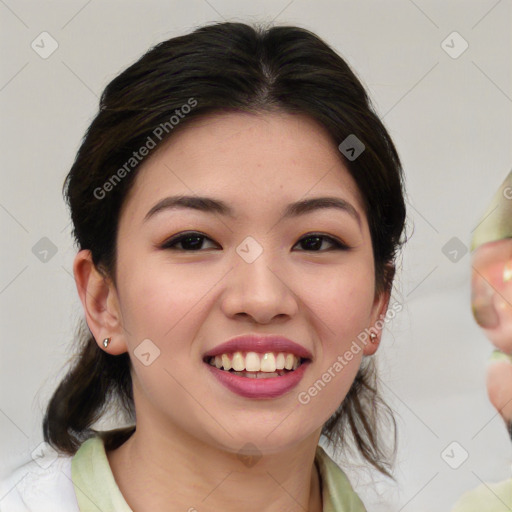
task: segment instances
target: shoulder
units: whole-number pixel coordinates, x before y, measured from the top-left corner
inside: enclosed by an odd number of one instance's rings
[[[71,477],[71,464],[72,456],[57,454],[47,443],[42,443],[33,459],[18,467],[0,481],[0,512],[78,512],[79,510]]]
[[[318,445],[316,452],[315,462],[319,470],[321,481],[323,505],[323,512],[367,512],[361,500],[352,487],[349,480],[345,474],[320,445]]]

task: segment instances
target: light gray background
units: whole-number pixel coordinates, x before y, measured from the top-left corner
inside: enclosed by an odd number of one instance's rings
[[[509,477],[512,451],[504,425],[488,401],[485,390],[485,365],[492,348],[471,317],[469,298],[470,261],[468,252],[454,263],[441,250],[453,236],[468,247],[472,232],[496,190],[511,168],[512,98],[511,85],[511,0],[450,1],[412,0],[354,2],[287,0],[237,2],[233,0],[147,1],[69,1],[51,2],[0,0],[2,66],[0,71],[1,159],[0,223],[3,235],[0,274],[1,341],[0,378],[0,444],[3,473],[26,459],[42,440],[41,421],[43,408],[62,374],[75,324],[82,314],[72,275],[73,248],[68,215],[61,194],[63,180],[72,163],[84,132],[96,112],[99,96],[107,83],[153,44],[215,20],[247,21],[272,20],[279,24],[296,24],[314,31],[342,54],[366,85],[397,146],[405,167],[411,239],[403,254],[403,268],[397,277],[395,299],[404,303],[404,309],[388,327],[378,355],[385,395],[396,411],[401,431],[395,484],[366,471],[346,469],[370,510],[447,511],[461,494],[485,481],[497,481]],[[454,440],[470,454],[466,462],[456,470],[449,467],[440,454]],[[43,30],[49,32],[60,46],[51,56],[43,60],[30,46]],[[447,55],[441,44],[455,30],[470,46],[458,59]],[[48,237],[58,250],[45,264],[31,250],[42,237]],[[448,40],[456,52],[462,41]]]

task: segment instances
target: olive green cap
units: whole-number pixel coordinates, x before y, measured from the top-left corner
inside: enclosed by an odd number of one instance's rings
[[[512,238],[512,170],[507,176],[495,194],[488,208],[473,233],[470,250],[474,250],[483,244],[508,238]]]

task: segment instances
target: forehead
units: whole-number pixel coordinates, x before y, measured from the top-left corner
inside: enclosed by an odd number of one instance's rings
[[[202,196],[211,195],[221,197],[232,206],[237,214],[244,215],[250,208],[261,209],[276,206],[313,196],[326,195],[335,195],[350,201],[363,216],[363,208],[360,191],[346,168],[335,144],[326,130],[318,123],[305,115],[276,112],[255,114],[237,112],[233,113],[215,113],[193,120],[174,134],[142,162],[125,205],[135,216],[144,215],[157,199],[176,193]]]

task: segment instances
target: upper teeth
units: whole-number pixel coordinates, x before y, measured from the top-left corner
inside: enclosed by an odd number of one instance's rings
[[[228,370],[232,369],[236,371],[265,372],[273,372],[285,369],[290,370],[294,370],[300,365],[300,358],[292,353],[279,353],[275,354],[271,352],[260,354],[253,352],[247,352],[245,355],[241,352],[236,352],[231,355],[227,353],[210,358],[209,363],[214,366]]]

